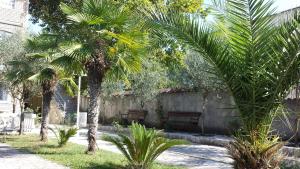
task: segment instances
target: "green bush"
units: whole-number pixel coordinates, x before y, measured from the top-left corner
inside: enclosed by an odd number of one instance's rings
[[[130,127],[130,134],[129,136],[119,133],[118,136],[114,136],[104,135],[103,140],[110,142],[117,146],[117,147],[122,153],[126,158],[129,163],[130,169],[150,169],[155,159],[160,155],[166,150],[174,146],[186,144],[188,142],[181,140],[173,140],[167,139],[162,136],[161,132],[153,129],[146,129],[145,126],[136,123],[132,123]]]
[[[300,169],[300,166],[295,164],[289,164],[285,162],[284,162],[280,165],[280,169]]]
[[[55,130],[51,128],[49,128],[55,135],[57,139],[59,147],[62,147],[66,145],[69,139],[73,136],[77,134],[78,129],[76,128],[71,128],[67,129],[63,128],[64,129],[56,128],[56,130]]]

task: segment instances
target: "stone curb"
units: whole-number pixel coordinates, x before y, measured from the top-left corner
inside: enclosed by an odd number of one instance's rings
[[[207,145],[217,146],[221,147],[225,147],[231,141],[233,141],[233,139],[229,137],[225,136],[198,136],[195,134],[175,132],[164,132],[165,137],[172,139],[183,139],[189,141],[193,143]],[[289,147],[285,146],[282,148],[282,152],[289,157],[298,158],[300,157],[300,148],[294,147]],[[98,129],[103,131],[112,132],[117,132],[116,128],[112,126],[99,126]],[[122,128],[121,130],[124,132],[128,132],[129,131],[128,128]],[[292,160],[299,164],[300,164],[300,160]],[[293,159],[289,159],[289,161],[291,160]]]
[[[225,136],[197,136],[196,133],[192,134],[187,133],[175,132],[163,132],[165,136],[166,137],[172,139],[183,139],[189,141],[193,143],[200,144],[217,146],[222,147],[226,146],[229,142],[233,140],[232,138]],[[115,132],[117,131],[115,127],[111,126],[99,126],[98,129],[104,131],[111,132]],[[122,132],[128,132],[128,128],[121,128]]]

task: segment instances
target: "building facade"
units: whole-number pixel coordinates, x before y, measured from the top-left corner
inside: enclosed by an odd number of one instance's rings
[[[1,0],[0,3],[0,36],[12,34],[18,32],[24,32],[26,27],[26,19],[28,8],[28,1],[26,0]]]
[[[0,39],[4,36],[8,36],[13,34],[16,33],[20,34],[25,33],[26,27],[26,19],[28,7],[28,1],[26,0],[0,0]],[[11,113],[13,109],[12,99],[8,91],[3,84],[2,85],[0,81],[0,113],[6,112],[7,113]],[[3,68],[0,64],[0,70],[1,72]]]

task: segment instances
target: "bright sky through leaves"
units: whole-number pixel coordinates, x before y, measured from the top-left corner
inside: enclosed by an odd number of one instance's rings
[[[276,8],[277,6],[278,8],[278,12],[284,11],[290,9],[297,7],[300,7],[300,0],[274,0]],[[28,21],[29,29],[30,32],[34,32],[36,33],[40,31],[41,30],[39,26],[37,25],[32,25],[30,21]],[[209,3],[210,0],[205,0],[205,3]]]
[[[300,6],[300,0],[275,0],[275,5],[278,6],[278,10],[280,11],[284,11],[290,9]]]

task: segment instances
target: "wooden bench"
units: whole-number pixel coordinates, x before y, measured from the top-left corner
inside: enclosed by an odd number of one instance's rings
[[[128,112],[119,114],[121,115],[121,119],[126,123],[131,124],[133,121],[136,122],[143,124],[144,124],[146,115],[147,115],[147,111],[145,110],[128,110]]]
[[[172,111],[167,113],[167,117],[163,119],[163,121],[165,125],[165,127],[177,130],[184,130],[191,131],[195,131],[200,128],[199,127],[198,124],[202,114],[201,112],[182,112]],[[202,134],[204,131],[204,126],[203,119],[202,117],[201,124],[201,128]]]

